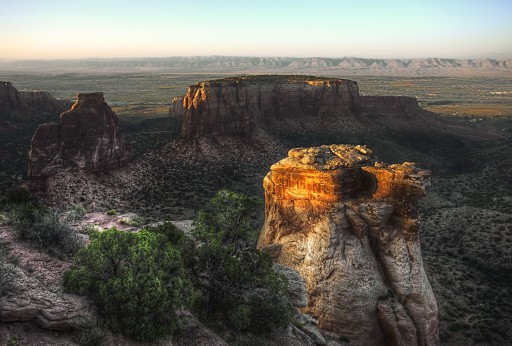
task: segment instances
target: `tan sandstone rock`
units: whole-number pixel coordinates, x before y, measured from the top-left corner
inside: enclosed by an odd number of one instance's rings
[[[339,145],[324,146],[319,147],[292,149],[286,158],[273,165],[264,180],[265,196],[265,221],[257,246],[272,255],[277,263],[294,269],[303,277],[307,287],[307,306],[301,310],[318,320],[320,328],[347,338],[353,345],[439,345],[438,330],[437,304],[423,267],[418,236],[419,219],[414,202],[425,194],[431,172],[419,169],[415,164],[388,165],[377,162],[371,150],[363,146]]]

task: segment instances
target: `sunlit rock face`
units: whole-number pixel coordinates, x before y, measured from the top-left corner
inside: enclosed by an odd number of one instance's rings
[[[89,94],[79,94],[76,102],[69,111],[62,113],[60,117],[61,123],[42,124],[37,128],[32,140],[29,156],[29,177],[47,177],[62,169],[73,168],[90,171],[102,171],[120,167],[131,159],[132,153],[118,134],[118,118],[104,100],[103,93],[91,93]]]
[[[71,106],[71,102],[67,100],[57,100],[47,92],[39,91],[19,91],[9,82],[0,81],[0,115],[12,114],[45,115],[58,114]]]
[[[320,79],[315,77],[273,76],[249,76],[202,82],[190,86],[183,100],[177,99],[171,108],[172,114],[184,114],[184,122],[181,134],[182,138],[190,139],[198,137],[224,135],[252,139],[258,126],[271,126],[273,120],[282,120],[288,118],[311,117],[320,121],[334,118],[341,115],[349,116],[358,110],[359,104],[359,95],[357,83],[349,80],[337,79]],[[181,103],[182,110],[178,109]]]
[[[370,149],[364,146],[337,145],[292,149],[286,158],[273,165],[264,180],[265,196],[265,221],[257,246],[272,255],[276,263],[296,269],[307,283],[307,305],[302,311],[318,319],[320,328],[348,338],[353,345],[439,345],[437,307],[435,298],[423,267],[419,239],[419,218],[414,201],[425,195],[430,182],[430,172],[419,168],[412,163],[389,165],[378,162]]]

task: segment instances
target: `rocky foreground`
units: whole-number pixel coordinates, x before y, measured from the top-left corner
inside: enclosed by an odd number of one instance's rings
[[[415,201],[426,194],[426,189],[430,184],[430,172],[419,168],[411,163],[388,165],[376,161],[371,150],[363,146],[339,145],[325,145],[320,147],[292,149],[286,158],[273,165],[264,180],[265,194],[265,221],[257,246],[270,254],[279,263],[297,270],[307,283],[307,304],[303,311],[318,319],[320,328],[344,336],[354,345],[439,345],[438,313],[436,300],[423,266],[419,240],[419,219]]]

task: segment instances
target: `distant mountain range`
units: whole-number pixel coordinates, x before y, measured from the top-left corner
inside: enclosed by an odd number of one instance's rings
[[[318,57],[308,58],[278,57],[240,57],[218,56],[198,56],[194,57],[140,58],[86,59],[68,60],[34,60],[0,61],[0,71],[25,70],[63,70],[78,69],[83,70],[112,69],[116,70],[139,69],[178,71],[257,71],[274,72],[327,71],[364,71],[377,73],[381,72],[432,71],[475,70],[491,70],[512,71],[512,59],[501,60],[489,59],[456,59],[434,58],[410,59],[372,59],[348,57],[338,58],[322,58]]]

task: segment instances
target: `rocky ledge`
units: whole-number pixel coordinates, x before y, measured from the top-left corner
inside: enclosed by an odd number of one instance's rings
[[[40,125],[33,136],[29,156],[29,177],[34,178],[43,178],[54,174],[61,170],[70,168],[91,171],[103,171],[120,167],[127,163],[132,157],[132,153],[120,136],[118,130],[118,118],[112,110],[105,102],[103,93],[79,94],[76,102],[69,111],[60,114],[60,123],[52,123]]]
[[[317,319],[319,328],[349,339],[352,345],[438,345],[438,312],[436,300],[423,267],[419,238],[419,218],[414,201],[425,195],[430,182],[430,172],[419,168],[412,163],[388,165],[378,162],[370,149],[364,146],[340,145],[325,145],[318,147],[291,149],[286,158],[273,165],[264,180],[265,196],[265,222],[260,235],[258,247],[272,256],[276,262],[298,271],[307,285],[307,305],[301,310]]]

